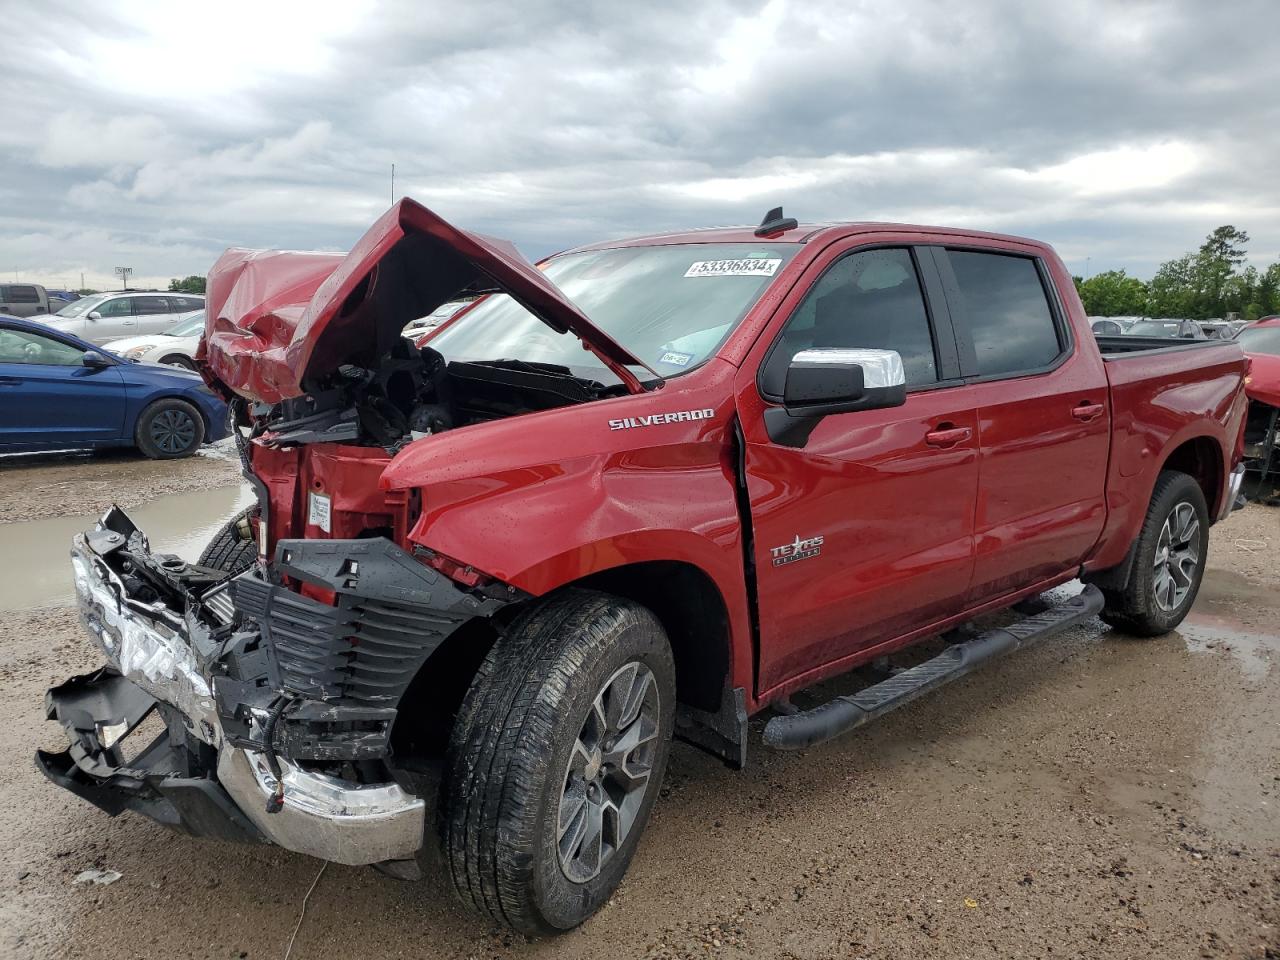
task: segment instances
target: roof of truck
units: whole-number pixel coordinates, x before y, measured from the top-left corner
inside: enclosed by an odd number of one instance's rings
[[[828,239],[863,233],[920,233],[1045,246],[1042,242],[1023,237],[971,229],[874,221],[802,223],[785,231],[759,236],[754,226],[729,226],[702,228],[602,241],[576,247],[563,252],[576,252],[632,246],[703,243],[805,243],[816,238]]]

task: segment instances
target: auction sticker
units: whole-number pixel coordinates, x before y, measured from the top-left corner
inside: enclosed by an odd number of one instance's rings
[[[661,363],[669,364],[679,366],[687,366],[692,358],[691,354],[684,353],[673,351],[669,351],[664,353],[660,359]]]
[[[331,498],[323,493],[309,492],[308,524],[319,528],[327,533],[331,532]]]
[[[769,277],[775,274],[782,261],[778,258],[769,259],[741,258],[692,262],[683,277],[746,276]]]

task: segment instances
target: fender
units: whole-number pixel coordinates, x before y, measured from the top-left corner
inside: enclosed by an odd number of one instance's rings
[[[381,473],[382,490],[420,490],[422,510],[407,539],[538,597],[589,575],[625,565],[650,561],[682,561],[702,569],[719,590],[729,613],[733,684],[752,689],[751,631],[746,594],[741,525],[736,500],[731,438],[733,365],[714,360],[655,391],[544,412],[440,434],[411,443]]]

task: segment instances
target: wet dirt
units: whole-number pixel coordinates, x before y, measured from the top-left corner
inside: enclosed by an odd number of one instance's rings
[[[149,460],[134,450],[110,450],[93,453],[80,452],[0,456],[0,524],[52,517],[101,514],[115,502],[129,509],[164,495],[199,491],[236,484],[240,478],[240,466],[233,442],[229,439],[202,448],[195,456],[179,460]]]
[[[794,755],[765,750],[755,721],[748,770],[735,773],[686,745],[676,744],[663,794],[627,880],[607,907],[581,929],[553,941],[526,942],[461,909],[440,872],[408,884],[365,870],[330,864],[313,890],[293,957],[702,958],[1162,957],[1274,957],[1280,949],[1280,605],[1280,510],[1251,505],[1214,529],[1210,572],[1185,631],[1149,641],[1119,636],[1096,621],[991,665],[843,739]],[[0,956],[282,958],[319,862],[285,852],[188,839],[131,814],[112,819],[42,780],[29,759],[36,746],[62,747],[61,733],[41,716],[44,687],[101,662],[66,606],[0,614],[0,810]],[[107,887],[72,882],[89,868],[120,871],[123,878]],[[857,685],[847,677],[827,686],[827,693]]]

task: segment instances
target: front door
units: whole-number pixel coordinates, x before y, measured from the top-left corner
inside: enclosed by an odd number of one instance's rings
[[[117,297],[105,301],[89,313],[99,316],[86,318],[85,338],[99,345],[118,339],[134,336],[138,334],[137,319],[134,314],[134,297]]]
[[[955,346],[927,249],[837,247],[819,258],[782,307],[789,319],[759,363],[744,363],[737,388],[745,446],[745,468],[752,517],[760,626],[758,693],[824,671],[959,611],[968,590],[973,564],[973,526],[978,474],[978,420],[973,390],[959,382]],[[802,449],[772,443],[764,427],[761,406],[779,401],[791,356],[812,346],[896,349],[903,358],[909,393],[904,407],[830,415],[817,426]]]
[[[102,369],[83,366],[83,350],[55,338],[25,330],[0,325],[0,444],[31,445],[50,449],[64,443],[73,447],[89,441],[108,441],[122,438],[125,410],[125,391],[122,378],[114,365]]]

